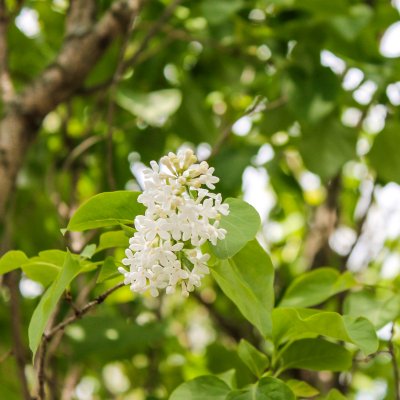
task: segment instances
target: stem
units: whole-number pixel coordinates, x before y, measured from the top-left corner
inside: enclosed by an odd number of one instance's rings
[[[399,368],[397,363],[397,359],[393,342],[393,338],[395,333],[395,325],[394,321],[392,327],[391,332],[391,336],[388,343],[389,351],[391,355],[392,363],[393,366],[394,384],[395,400],[400,400],[400,385],[399,387],[400,379]]]

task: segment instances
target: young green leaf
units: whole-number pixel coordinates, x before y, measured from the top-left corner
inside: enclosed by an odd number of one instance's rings
[[[286,383],[297,397],[304,398],[313,397],[319,394],[319,391],[315,388],[304,381],[294,380],[296,379],[291,379],[287,381],[286,382]]]
[[[321,335],[355,344],[367,355],[376,351],[378,347],[378,341],[374,327],[366,318],[355,318],[347,316],[342,317],[339,313],[318,310],[297,308],[277,308],[272,312],[273,328],[273,337],[276,345],[282,344],[290,340],[294,340]]]
[[[247,388],[230,392],[226,399],[227,400],[264,400],[268,399],[275,400],[295,400],[295,396],[291,389],[282,381],[278,379],[270,377],[266,377],[261,379],[258,383]]]
[[[72,217],[67,227],[67,230],[74,231],[81,231],[114,225],[125,224],[132,224],[136,215],[144,214],[145,209],[143,205],[137,202],[140,192],[122,191],[116,191],[114,192],[107,192],[96,195],[81,205]]]
[[[94,244],[90,244],[86,245],[82,252],[81,251],[80,256],[87,259],[91,259],[94,254],[95,254],[96,250],[96,245]]]
[[[25,263],[21,267],[25,275],[29,278],[40,283],[44,286],[47,286],[55,280],[65,262],[67,252],[55,249],[53,250],[46,250],[39,253],[39,255],[31,258]],[[95,264],[87,260],[82,260],[80,256],[72,253],[72,258],[80,262],[82,268],[80,272],[84,272],[92,270],[96,268]]]
[[[37,256],[30,258],[27,262],[22,265],[22,269],[26,276],[31,279],[42,284],[44,286],[48,286],[56,277],[59,273],[65,261],[66,253],[67,252],[55,249],[53,250],[47,250],[40,252]]]
[[[320,268],[303,274],[295,279],[288,288],[285,293],[283,298],[278,306],[285,307],[307,307],[319,304],[336,294],[355,286],[356,282],[349,271],[341,275],[336,269],[325,267],[327,268]]]
[[[118,271],[113,257],[107,257],[104,262],[99,275],[97,279],[97,283],[101,283],[105,281],[116,277],[117,276],[122,276]]]
[[[202,376],[194,379],[190,381],[184,383],[177,387],[170,396],[169,400],[205,400],[203,399],[212,400],[225,400],[230,390],[229,386],[223,381],[215,376]]]
[[[274,282],[274,269],[268,255],[255,239],[247,244],[244,248],[233,257],[222,261],[213,267],[211,271],[213,276],[225,294],[234,302],[245,318],[249,320],[263,335],[267,337],[271,335],[272,330],[271,317],[271,312],[273,307],[274,297],[273,280]]]
[[[378,330],[391,321],[395,320],[400,314],[400,294],[395,294],[385,289],[381,291],[377,291],[363,290],[358,292],[350,293],[346,298],[344,304],[344,313],[356,317],[363,316],[369,319]]]
[[[16,269],[20,268],[22,264],[28,261],[28,257],[22,251],[16,250],[11,250],[4,254],[0,259],[0,275],[4,274]]]
[[[164,123],[165,119],[166,119],[177,111],[181,103],[182,98],[180,90],[176,89],[162,89],[164,90],[155,91],[148,93],[140,93],[129,90],[122,90],[118,91],[116,100],[119,105],[126,110],[134,115],[139,117],[150,125],[157,126]]]
[[[238,350],[238,354],[241,359],[253,373],[256,377],[260,378],[266,369],[269,365],[269,361],[268,357],[257,349],[251,344],[243,339],[239,342]]]
[[[342,394],[336,389],[332,389],[325,398],[325,400],[347,400],[345,396]]]
[[[97,253],[106,249],[118,247],[127,248],[129,244],[129,239],[126,233],[122,230],[118,231],[114,231],[106,232],[100,235],[99,244],[96,250],[96,254]]]
[[[294,368],[301,369],[305,369],[319,371],[327,370],[332,371],[341,371],[348,370],[352,364],[352,357],[350,352],[342,346],[320,339],[301,339],[290,344],[282,353],[280,358],[281,364],[281,371]]]
[[[74,259],[70,253],[68,252],[66,256],[64,264],[62,268],[54,281],[42,297],[39,303],[34,311],[28,328],[29,346],[33,354],[33,358],[34,358],[49,319],[64,291],[74,278],[79,272],[81,267],[78,261]]]
[[[229,204],[230,210],[229,215],[221,217],[220,227],[226,229],[227,233],[225,239],[218,242],[216,246],[211,246],[212,250],[217,257],[221,259],[226,259],[233,256],[243,248],[246,244],[248,242],[254,238],[260,226],[260,217],[256,210],[250,205],[244,201],[232,198],[227,198],[225,203]]]

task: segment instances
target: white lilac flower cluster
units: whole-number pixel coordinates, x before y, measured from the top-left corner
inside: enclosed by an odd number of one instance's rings
[[[165,289],[167,294],[175,293],[176,286],[181,285],[182,295],[187,297],[194,288],[200,286],[201,280],[209,271],[207,263],[211,255],[202,253],[199,247],[208,241],[215,245],[217,241],[225,238],[226,230],[219,227],[220,216],[229,214],[229,206],[222,203],[222,196],[208,191],[215,188],[214,184],[220,180],[213,175],[214,170],[204,161],[197,163],[197,158],[191,150],[184,150],[177,154],[171,153],[161,158],[160,165],[152,161],[151,168],[144,171],[144,192],[138,197],[138,201],[147,207],[145,214],[136,217],[134,222],[137,231],[130,240],[130,244],[122,263],[130,268],[128,272],[120,266],[119,271],[125,276],[125,285],[129,285],[132,291],[141,293],[149,290],[152,296],[158,296],[160,289]]]

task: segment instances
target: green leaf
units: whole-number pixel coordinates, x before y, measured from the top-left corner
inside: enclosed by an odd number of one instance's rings
[[[101,283],[105,281],[113,278],[119,275],[119,276],[123,276],[118,272],[117,267],[115,263],[115,261],[113,257],[107,257],[104,262],[97,280],[97,283]]]
[[[325,267],[327,268],[320,268],[303,274],[295,279],[290,285],[286,291],[279,305],[282,307],[307,307],[319,304],[336,294],[355,286],[356,282],[349,271],[341,275],[336,269]]]
[[[49,319],[64,291],[74,278],[79,272],[81,268],[79,262],[73,259],[72,255],[68,251],[63,267],[52,284],[45,293],[34,311],[28,328],[29,346],[33,354],[33,358],[34,358]]]
[[[293,113],[302,122],[313,125],[325,118],[333,111],[336,105],[336,100],[339,92],[340,84],[337,76],[328,68],[320,66],[310,71],[296,66],[288,69],[287,79],[283,81],[283,87],[287,97],[289,107]],[[325,133],[325,129],[321,129],[314,133],[321,139]]]
[[[271,311],[273,307],[274,299],[274,291],[273,287],[274,275],[274,269],[268,255],[258,243],[256,240],[250,242],[240,251],[234,257],[227,260],[223,260],[212,268],[212,274],[215,279],[225,294],[234,302],[245,318],[249,320],[264,336],[270,336],[272,331],[271,318]]]
[[[228,0],[230,1],[222,0],[204,0],[201,7],[202,13],[207,20],[211,25],[217,25],[222,23],[233,15],[244,6],[244,0]]]
[[[352,354],[342,346],[320,339],[303,339],[291,343],[282,353],[280,358],[282,371],[295,368],[300,369],[304,369],[320,371],[324,370],[335,371],[344,371],[349,369],[352,364]]]
[[[349,8],[349,15],[339,15],[333,18],[332,18],[330,22],[340,36],[341,35],[346,41],[354,41],[360,34],[363,29],[367,27],[374,15],[372,8],[365,4],[358,4]]]
[[[297,397],[305,398],[312,397],[313,397],[319,394],[319,391],[315,388],[304,381],[294,380],[296,379],[291,379],[287,381],[286,382],[286,383]]]
[[[268,357],[257,349],[251,344],[243,339],[239,342],[238,350],[238,354],[241,359],[254,374],[257,378],[261,377],[264,372],[269,365],[269,361]]]
[[[217,257],[221,259],[226,259],[233,256],[245,246],[247,242],[248,242],[254,238],[260,226],[260,217],[256,210],[250,205],[244,201],[232,198],[227,198],[225,203],[229,204],[229,214],[221,218],[220,227],[226,229],[227,233],[225,239],[218,242],[216,246],[211,246],[212,250]]]
[[[45,286],[48,286],[56,277],[59,273],[65,261],[66,252],[60,250],[54,249],[56,250],[46,250],[39,253],[39,255],[31,258],[25,263],[22,265],[22,269],[26,276],[31,279],[40,283]]]
[[[106,232],[100,235],[99,244],[96,250],[96,254],[97,253],[106,249],[119,247],[123,248],[127,248],[129,245],[129,239],[126,233],[122,230],[119,231],[114,231]]]
[[[53,250],[46,250],[39,253],[39,255],[31,258],[21,266],[23,271],[27,277],[42,284],[42,285],[47,286],[55,280],[65,262],[67,252],[55,249]],[[80,272],[84,272],[92,270],[96,268],[97,265],[87,260],[83,260],[79,255],[71,254],[72,258],[80,262],[81,268]]]
[[[282,381],[278,379],[270,377],[265,377],[267,378],[262,378],[259,382],[252,386],[244,389],[233,391],[226,397],[226,400],[291,400],[295,400],[295,396],[291,389]]]
[[[192,143],[197,144],[203,142],[212,143],[219,134],[214,118],[214,114],[206,104],[205,100],[208,93],[203,86],[186,75],[180,86],[182,90],[183,97],[182,102],[180,107],[172,119],[174,131],[180,138],[188,140]]]
[[[86,245],[82,252],[81,251],[80,256],[84,258],[89,259],[95,254],[96,250],[96,245],[94,244],[88,244],[90,245]]]
[[[82,231],[102,227],[121,224],[132,224],[136,215],[144,214],[145,209],[143,205],[137,202],[140,192],[122,191],[116,191],[114,192],[107,192],[96,195],[81,205],[77,210],[69,222],[67,229],[71,231]]]
[[[336,389],[332,389],[325,398],[325,400],[347,400],[345,396],[342,394]]]
[[[237,387],[236,378],[236,369],[232,368],[222,373],[216,375],[217,377],[223,381],[231,388],[235,388]]]
[[[374,327],[367,319],[363,318],[343,317],[338,313],[318,310],[297,308],[277,308],[272,312],[273,328],[273,336],[274,342],[278,345],[286,342],[290,340],[297,340],[321,335],[355,344],[367,355],[376,351],[378,347],[378,341]]]
[[[383,131],[378,134],[374,142],[371,150],[369,156],[372,165],[376,170],[380,179],[386,182],[392,181],[395,182],[400,183],[400,158],[398,155],[398,145],[400,141],[400,124],[397,122],[388,122]]]
[[[385,289],[378,292],[373,292],[370,290],[363,290],[358,292],[350,293],[346,298],[344,304],[344,313],[354,317],[362,316],[368,318],[378,330],[391,321],[395,320],[400,314],[400,294],[395,294]]]
[[[335,118],[328,118],[316,125],[309,126],[307,125],[302,128],[303,137],[299,145],[300,152],[304,160],[306,167],[311,171],[319,175],[323,180],[327,180],[335,175],[345,163],[355,157],[355,152],[357,137],[357,131],[353,128],[347,127],[342,124]]]
[[[4,274],[16,269],[20,268],[22,264],[29,260],[27,256],[26,256],[24,252],[17,250],[11,250],[4,254],[0,259],[0,275]]]
[[[170,396],[169,400],[205,400],[203,399],[212,400],[225,400],[230,390],[229,386],[225,382],[218,378],[210,375],[211,376],[202,376],[194,379],[190,381],[184,383],[177,387]]]
[[[22,265],[22,269],[24,273],[28,278],[32,280],[40,283],[44,286],[48,286],[55,278],[60,271],[61,267],[49,262],[43,261],[38,257],[33,257],[30,261]]]
[[[176,112],[180,105],[182,99],[181,92],[177,89],[165,89],[148,93],[137,93],[126,89],[117,93],[117,103],[123,108],[134,115],[140,118],[150,125],[157,126],[162,126],[165,122],[166,119]]]

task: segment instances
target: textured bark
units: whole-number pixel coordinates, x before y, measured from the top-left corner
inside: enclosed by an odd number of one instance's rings
[[[35,137],[45,116],[63,102],[71,98],[82,86],[85,79],[101,57],[109,45],[116,37],[125,33],[131,20],[132,13],[138,12],[140,0],[122,0],[114,2],[110,9],[96,24],[93,20],[95,13],[95,2],[84,0],[73,0],[66,20],[66,36],[62,47],[54,62],[30,85],[23,91],[6,102],[3,118],[0,122],[0,221],[4,219],[8,199],[13,188],[17,174],[22,164],[29,145]]]

